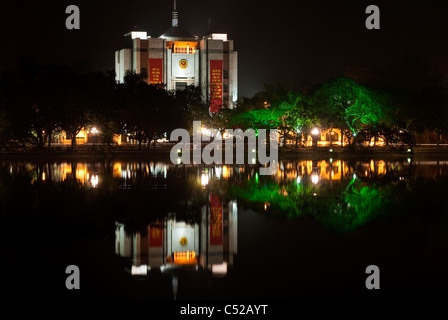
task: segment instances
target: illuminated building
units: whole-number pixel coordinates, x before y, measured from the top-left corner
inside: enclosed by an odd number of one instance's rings
[[[238,56],[233,45],[233,40],[228,39],[227,34],[221,33],[214,33],[204,36],[200,39],[186,31],[179,26],[178,14],[175,3],[172,15],[172,27],[158,37],[153,38],[144,31],[133,31],[125,34],[125,48],[115,52],[115,63],[116,81],[123,82],[126,71],[132,71],[141,75],[147,84],[165,84],[167,90],[181,90],[190,85],[201,86],[203,99],[210,102],[210,112],[216,112],[224,105],[232,108],[238,97],[238,85],[237,81],[238,69]]]
[[[117,255],[133,259],[131,273],[135,275],[145,275],[152,269],[159,269],[163,272],[180,268],[202,268],[210,271],[214,277],[222,277],[226,275],[229,267],[233,266],[233,259],[237,251],[238,214],[236,201],[231,201],[223,204],[219,198],[211,194],[209,204],[202,209],[200,222],[192,223],[177,221],[174,215],[161,222],[148,225],[146,230],[135,232],[127,232],[124,224],[117,223],[115,241],[115,251]]]

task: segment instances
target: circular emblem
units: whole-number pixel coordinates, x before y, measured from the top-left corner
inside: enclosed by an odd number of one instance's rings
[[[179,65],[181,69],[186,69],[188,66],[188,61],[185,59],[183,59],[179,61]]]
[[[182,237],[179,241],[180,245],[184,246],[187,245],[188,241],[186,237]]]

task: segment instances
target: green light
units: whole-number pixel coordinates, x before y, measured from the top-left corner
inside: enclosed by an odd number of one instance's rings
[[[331,163],[334,161],[332,160],[334,159],[330,158],[329,161]]]
[[[258,174],[255,174],[254,180],[248,181],[243,185],[231,186],[232,194],[239,199],[244,199],[254,203],[263,204],[269,203],[271,212],[275,214],[285,215],[288,219],[296,219],[305,216],[311,217],[326,227],[333,229],[339,232],[350,232],[374,219],[379,215],[382,214],[391,202],[389,197],[392,191],[392,188],[379,187],[374,184],[369,186],[357,179],[354,173],[354,178],[341,192],[339,199],[322,197],[318,197],[319,190],[305,181],[301,184],[301,177],[297,176],[295,183],[288,183],[279,185],[278,182],[267,181],[262,184],[258,184]]]

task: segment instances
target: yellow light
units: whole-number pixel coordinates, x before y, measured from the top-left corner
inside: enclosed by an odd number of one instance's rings
[[[231,134],[230,133],[226,131],[225,133],[224,131],[223,138],[226,139],[227,139],[231,137]]]
[[[44,171],[42,174],[42,180],[45,181],[46,177],[46,175]]]
[[[174,252],[174,263],[177,264],[195,264],[197,260],[196,259],[195,251],[188,251],[184,252]]]
[[[229,178],[230,176],[230,171],[228,167],[227,166],[223,166],[223,178]]]

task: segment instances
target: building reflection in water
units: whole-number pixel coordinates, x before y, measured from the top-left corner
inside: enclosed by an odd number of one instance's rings
[[[115,236],[115,250],[117,255],[133,260],[130,272],[134,275],[145,275],[152,270],[158,269],[162,272],[175,272],[178,268],[210,271],[214,277],[223,277],[227,275],[228,271],[233,265],[234,257],[237,253],[238,243],[238,212],[236,200],[222,203],[219,196],[209,193],[209,204],[203,206],[199,222],[189,223],[177,220],[175,215],[171,215],[161,222],[155,222],[147,226],[143,230],[135,232],[128,232],[125,225],[117,222]]]

